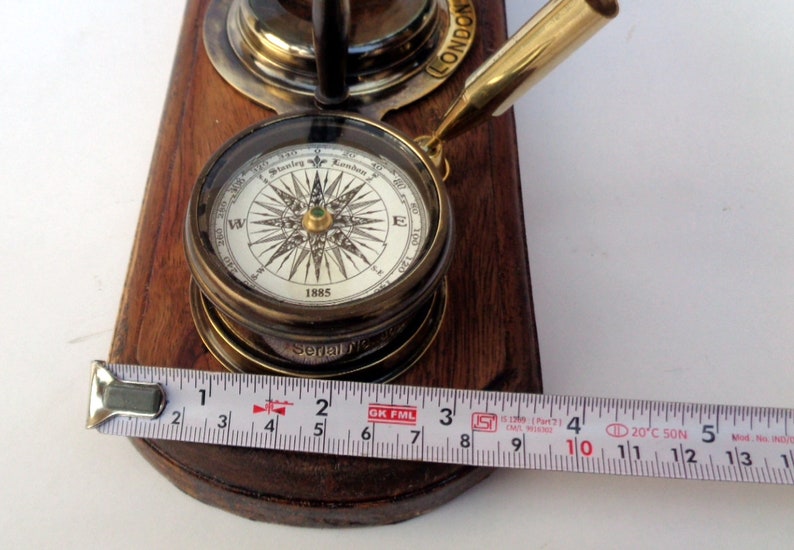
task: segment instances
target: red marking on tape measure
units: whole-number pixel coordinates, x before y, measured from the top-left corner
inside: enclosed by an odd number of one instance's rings
[[[272,414],[277,414],[285,417],[286,411],[286,407],[295,404],[290,402],[284,401],[272,401],[263,406],[253,404],[253,414],[265,413]]]
[[[497,414],[481,412],[476,412],[472,414],[471,425],[473,431],[490,432],[497,432],[498,420]]]
[[[374,404],[370,404],[368,410],[368,421],[374,423],[381,423],[407,425],[417,425],[418,411],[416,407]]]

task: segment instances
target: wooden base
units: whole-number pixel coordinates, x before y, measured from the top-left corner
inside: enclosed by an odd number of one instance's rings
[[[513,118],[508,114],[446,145],[453,174],[448,182],[457,222],[457,245],[449,280],[449,306],[438,339],[420,363],[395,382],[411,385],[535,392],[542,390],[530,288]],[[183,252],[182,231],[190,191],[205,161],[228,139],[247,126],[273,115],[230,88],[215,72],[204,51],[200,33],[207,0],[193,0],[188,5],[110,356],[111,361],[220,371],[221,367],[203,346],[193,326],[188,300],[190,277]],[[181,490],[207,503],[253,519],[298,525],[325,526],[368,525],[398,522],[420,514],[456,496],[488,475],[490,470],[458,466],[309,455],[150,440],[134,440],[135,447]],[[386,121],[412,135],[426,134],[433,120],[438,120],[466,76],[506,38],[502,2],[479,2],[477,38],[472,53],[450,82],[430,97],[386,117]]]

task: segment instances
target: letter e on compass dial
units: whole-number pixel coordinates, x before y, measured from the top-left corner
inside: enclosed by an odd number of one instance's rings
[[[427,212],[417,190],[401,169],[384,158],[341,144],[307,143],[276,150],[250,160],[224,185],[211,218],[215,224],[209,233],[214,236],[214,247],[235,278],[255,290],[282,301],[298,304],[331,305],[369,296],[390,285],[409,269],[419,254],[427,232]]]

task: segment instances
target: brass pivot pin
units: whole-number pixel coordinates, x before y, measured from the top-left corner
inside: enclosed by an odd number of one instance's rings
[[[334,219],[333,215],[328,210],[321,206],[311,207],[303,216],[302,221],[303,228],[312,233],[321,233],[327,231],[333,225]]]
[[[617,15],[619,9],[617,0],[551,0],[526,23],[503,46],[467,78],[463,90],[446,112],[436,130],[429,136],[418,138],[420,144],[439,167],[443,164],[442,143],[459,135],[482,123],[491,116],[499,116],[506,111],[530,88]]]

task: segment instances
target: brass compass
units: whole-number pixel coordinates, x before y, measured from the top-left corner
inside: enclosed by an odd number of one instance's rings
[[[375,380],[396,375],[414,362],[433,339],[444,310],[443,278],[450,261],[453,237],[451,210],[438,169],[416,144],[392,129],[359,116],[328,111],[280,117],[266,121],[228,142],[200,177],[192,198],[186,232],[187,254],[196,285],[193,295],[194,317],[207,344],[228,368],[247,371],[266,371],[316,377],[347,376]]]
[[[365,78],[368,55],[390,66],[400,66],[396,52],[386,58],[373,47],[351,48],[350,9],[346,2],[313,2],[312,11],[313,47],[304,49],[304,39],[295,38],[295,63],[280,62],[272,49],[283,43],[261,29],[278,24],[267,18],[247,27],[250,18],[265,17],[264,3],[252,2],[217,2],[226,7],[227,43],[236,64],[254,64],[245,81],[269,89],[268,97],[288,98],[271,106],[286,113],[245,130],[222,147],[204,169],[194,189],[187,215],[185,238],[188,261],[193,276],[192,311],[200,335],[213,354],[229,369],[313,377],[342,377],[373,381],[387,381],[411,366],[431,344],[443,318],[446,297],[445,278],[454,246],[453,218],[443,179],[448,169],[441,144],[491,116],[501,114],[530,86],[618,12],[615,1],[553,0],[467,80],[466,87],[431,135],[414,139],[372,117],[348,109],[380,114],[394,106],[411,75],[427,74],[439,54],[431,53],[417,66],[386,76],[375,85]],[[412,39],[444,48],[440,28],[449,28],[449,13],[436,1],[403,2],[401,43],[413,44]],[[245,29],[259,29],[273,44],[261,45],[256,54],[240,45],[257,41]],[[313,63],[317,77],[302,81],[300,65]],[[280,74],[258,58],[264,50],[263,58],[287,71]],[[357,67],[351,80],[347,62]],[[211,30],[220,24],[215,20],[204,27]]]

